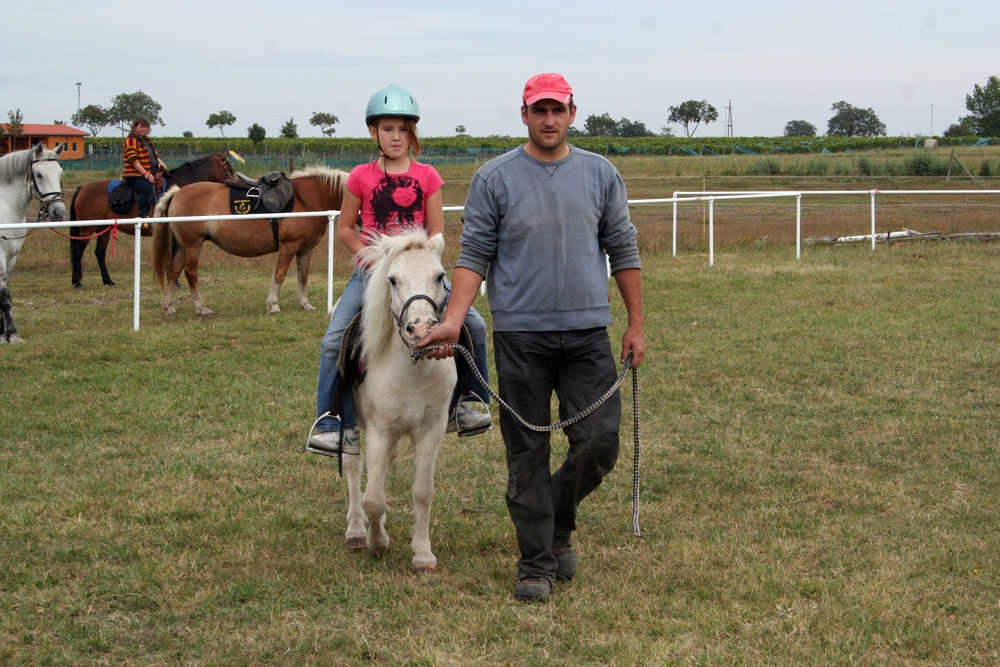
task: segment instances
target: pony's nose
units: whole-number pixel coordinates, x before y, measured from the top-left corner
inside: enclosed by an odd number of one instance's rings
[[[56,202],[48,207],[48,215],[51,220],[57,222],[64,220],[66,217],[66,207],[64,203],[60,202]]]

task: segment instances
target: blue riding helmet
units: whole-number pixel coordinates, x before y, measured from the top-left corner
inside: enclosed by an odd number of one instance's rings
[[[373,93],[366,108],[366,124],[371,125],[374,120],[380,117],[389,116],[407,118],[419,121],[420,115],[419,105],[413,95],[404,89],[391,84]]]

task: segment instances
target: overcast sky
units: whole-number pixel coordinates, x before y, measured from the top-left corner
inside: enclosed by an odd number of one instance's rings
[[[227,109],[238,118],[225,135],[245,137],[249,126],[258,122],[274,138],[288,119],[294,119],[300,136],[322,136],[309,122],[314,111],[339,116],[335,136],[367,136],[363,115],[370,93],[391,82],[408,89],[421,103],[421,136],[450,136],[463,124],[468,134],[526,136],[518,111],[525,79],[541,71],[560,71],[573,85],[578,106],[577,128],[592,114],[641,122],[657,134],[667,124],[668,106],[703,99],[718,109],[719,121],[699,128],[695,136],[725,136],[730,116],[734,136],[780,136],[788,120],[808,120],[824,135],[835,101],[874,110],[892,136],[939,134],[966,113],[965,96],[1000,72],[999,0],[735,1],[671,2],[667,0],[620,1],[512,0],[485,3],[430,0],[409,3],[325,0],[162,0],[156,1],[26,0],[4,5],[0,77],[0,121],[19,108],[26,123],[68,122],[79,105],[97,104],[107,108],[116,94],[142,91],[162,105],[163,126],[154,126],[152,136],[220,136],[204,124],[210,114]]]

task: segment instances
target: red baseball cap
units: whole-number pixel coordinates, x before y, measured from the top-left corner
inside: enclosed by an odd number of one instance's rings
[[[572,101],[573,92],[570,85],[563,76],[557,73],[542,73],[531,77],[525,85],[522,98],[525,105],[531,105],[542,99],[551,99],[567,105]]]

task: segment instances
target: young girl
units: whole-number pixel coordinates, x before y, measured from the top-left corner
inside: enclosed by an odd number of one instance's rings
[[[441,189],[443,181],[435,169],[416,160],[421,151],[416,125],[421,115],[415,97],[404,89],[390,85],[372,94],[366,110],[366,122],[371,138],[377,142],[380,154],[376,161],[353,168],[347,182],[336,232],[338,240],[355,253],[366,245],[366,235],[373,233],[392,235],[413,227],[425,228],[428,236],[444,233],[444,221]],[[316,410],[317,420],[306,447],[308,452],[336,456],[343,441],[343,454],[360,454],[360,445],[351,391],[344,391],[340,419],[330,413],[336,393],[341,387],[342,379],[337,367],[344,331],[361,308],[367,269],[358,265],[341,295],[321,344]],[[473,410],[463,399],[488,403],[489,392],[470,374],[461,379],[462,399],[450,420],[448,431],[457,430],[460,436],[474,435],[492,429],[491,415]],[[473,343],[476,366],[487,383],[489,378],[485,320],[471,308],[465,322]]]

